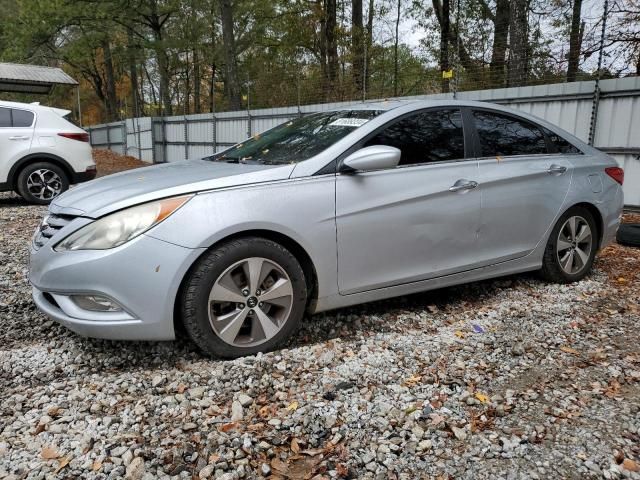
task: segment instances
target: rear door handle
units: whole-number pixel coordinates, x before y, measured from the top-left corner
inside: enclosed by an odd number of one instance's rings
[[[552,164],[547,171],[550,174],[562,174],[566,172],[567,171],[567,167],[559,165],[553,164]]]
[[[455,192],[466,191],[476,188],[478,185],[478,183],[474,181],[464,180],[466,179],[461,179],[457,181],[456,181],[454,185],[449,188],[450,193],[451,192]]]
[[[31,137],[27,136],[13,136],[9,137],[9,140],[27,140]]]

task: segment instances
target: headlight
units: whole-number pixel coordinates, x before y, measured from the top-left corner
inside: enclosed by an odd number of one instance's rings
[[[108,215],[93,222],[73,233],[55,246],[54,250],[58,251],[81,250],[102,250],[117,247],[138,236],[150,228],[164,220],[189,200],[192,196],[180,196],[161,200],[139,205]]]

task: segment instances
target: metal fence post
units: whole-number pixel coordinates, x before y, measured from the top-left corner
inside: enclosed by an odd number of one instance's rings
[[[217,123],[216,119],[215,112],[212,112],[212,135],[213,153],[214,155],[217,151]]]
[[[166,146],[167,146],[166,141],[166,127],[165,118],[164,115],[161,119],[162,142],[162,163],[167,163]]]
[[[110,126],[108,123],[106,127],[107,137],[107,149],[110,150],[111,150],[111,145],[110,130]]]
[[[184,138],[185,160],[189,158],[189,144],[188,123],[188,119],[186,115],[184,117]]]
[[[123,120],[121,125],[122,133],[123,139],[122,137],[123,145],[123,153],[124,155],[128,155],[128,138],[127,121]]]
[[[250,86],[249,79],[247,79],[247,136],[248,138],[252,136],[252,125],[250,107]]]
[[[155,117],[150,117],[151,126],[150,131],[151,129],[151,145],[152,157],[151,159],[153,164],[157,163],[156,148],[156,134],[155,130],[157,123],[155,120]]]
[[[594,143],[597,125],[597,120],[600,98],[601,94],[600,85],[601,72],[603,56],[604,44],[606,29],[606,24],[608,9],[608,0],[605,0],[603,9],[602,26],[600,42],[600,48],[599,52],[597,73],[595,83],[593,100],[591,118],[588,143],[592,147]]]

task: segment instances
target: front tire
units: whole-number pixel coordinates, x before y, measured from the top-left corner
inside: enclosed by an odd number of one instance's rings
[[[580,207],[573,207],[563,214],[554,227],[552,231],[546,246],[541,274],[545,280],[557,283],[569,283],[578,281],[585,277],[590,271],[597,251],[598,240],[598,230],[593,216],[587,209]]]
[[[295,256],[278,243],[260,237],[247,237],[225,243],[206,253],[197,263],[186,278],[182,296],[181,310],[184,327],[192,341],[208,354],[225,358],[235,358],[275,349],[292,335],[299,325],[304,314],[307,298],[307,287],[303,271]]]
[[[66,173],[57,165],[47,162],[39,162],[28,165],[20,171],[17,179],[16,190],[27,202],[42,205],[46,205],[69,188],[69,179]]]

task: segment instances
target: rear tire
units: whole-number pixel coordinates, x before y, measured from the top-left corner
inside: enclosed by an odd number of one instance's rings
[[[183,324],[190,338],[201,350],[210,355],[226,358],[235,358],[275,349],[290,337],[299,326],[305,311],[307,296],[307,287],[303,271],[295,256],[282,246],[272,241],[257,237],[248,237],[227,242],[206,253],[192,269],[185,280],[181,298],[181,310]]]
[[[640,224],[621,224],[618,230],[617,235],[617,243],[622,245],[636,247],[640,247]]]
[[[17,191],[27,202],[42,205],[46,205],[69,188],[69,178],[62,168],[54,164],[47,162],[37,162],[28,165],[21,170],[17,178],[16,187]]]
[[[540,273],[545,280],[557,283],[569,283],[579,281],[590,272],[597,250],[599,232],[592,214],[586,209],[582,207],[572,207],[561,216],[554,227],[547,243],[543,259],[543,265]]]

